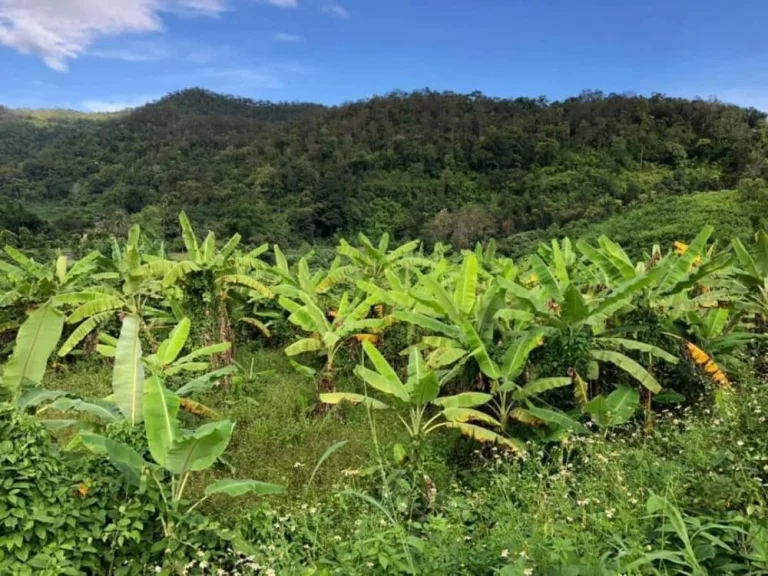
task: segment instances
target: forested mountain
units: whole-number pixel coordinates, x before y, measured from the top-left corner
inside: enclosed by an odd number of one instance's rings
[[[331,108],[312,104],[255,102],[194,89],[176,93],[136,110],[96,119],[66,114],[33,115],[0,108],[0,228],[18,244],[49,238],[95,242],[138,221],[151,235],[173,241],[178,233],[176,215],[183,207],[193,221],[224,234],[241,233],[247,242],[318,243],[360,231],[447,241],[462,247],[485,237],[513,238],[542,229],[558,230],[615,216],[664,196],[741,187],[760,194],[768,175],[768,127],[764,113],[717,102],[588,92],[561,102],[525,98],[505,99],[427,91],[393,94]]]

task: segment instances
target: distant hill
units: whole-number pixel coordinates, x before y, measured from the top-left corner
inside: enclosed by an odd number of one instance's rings
[[[74,241],[87,232],[90,242],[126,231],[131,222],[140,222],[151,235],[173,242],[179,233],[175,215],[183,207],[196,223],[224,234],[241,233],[247,242],[320,243],[359,232],[448,241],[460,247],[493,235],[512,247],[545,231],[584,230],[596,222],[609,222],[647,206],[664,206],[689,193],[733,189],[746,179],[759,189],[768,177],[768,127],[764,113],[717,102],[590,92],[559,102],[528,98],[504,99],[428,91],[396,93],[331,108],[309,103],[260,102],[191,88],[121,114],[93,117],[76,113],[0,110],[0,199],[6,208],[0,216],[0,228],[9,230],[18,242],[68,238]]]

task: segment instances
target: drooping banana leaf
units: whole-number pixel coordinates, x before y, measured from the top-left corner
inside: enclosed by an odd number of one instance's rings
[[[46,304],[31,313],[21,326],[16,337],[16,343],[11,357],[5,366],[4,371],[1,391],[14,400],[21,391],[22,382],[28,381],[34,384],[40,384],[47,367],[48,360],[59,340],[63,331],[64,317],[62,313],[53,307]]]

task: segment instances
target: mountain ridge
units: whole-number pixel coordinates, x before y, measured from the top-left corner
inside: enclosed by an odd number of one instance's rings
[[[37,238],[81,237],[101,238],[139,221],[159,239],[176,241],[175,213],[184,208],[193,220],[222,234],[241,233],[247,242],[276,241],[295,244],[332,241],[339,234],[391,232],[394,236],[446,241],[463,246],[492,235],[501,237],[611,217],[659,196],[736,187],[743,178],[768,178],[766,115],[760,111],[712,101],[588,92],[554,103],[542,98],[493,98],[482,95],[432,91],[396,92],[338,106],[257,101],[196,89],[174,92],[152,103],[93,122],[79,117],[30,122],[11,113],[0,113],[0,197],[9,206],[0,225],[17,237],[24,229]]]

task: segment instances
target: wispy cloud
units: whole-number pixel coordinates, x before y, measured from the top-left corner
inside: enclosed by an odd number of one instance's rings
[[[331,0],[324,5],[322,9],[325,12],[339,18],[347,19],[351,17],[350,13],[345,7],[340,4],[336,2]]]
[[[298,0],[263,0],[264,3],[272,5],[277,7],[284,8],[298,8],[299,5]]]
[[[141,106],[158,98],[155,96],[133,96],[135,97],[120,98],[104,100],[86,100],[81,103],[82,108],[90,112],[116,112]]]
[[[175,51],[169,46],[164,43],[158,42],[133,42],[126,44],[117,46],[101,47],[90,50],[89,55],[99,58],[108,59],[120,60],[128,62],[152,62],[166,59],[174,57]]]
[[[280,32],[274,33],[274,39],[280,42],[291,43],[301,42],[305,39],[302,36],[295,34]]]
[[[26,54],[37,54],[52,70],[67,71],[69,62],[86,53],[97,39],[129,33],[157,32],[163,29],[161,11],[180,11],[194,15],[215,16],[228,8],[225,0],[0,0],[0,43]]]

